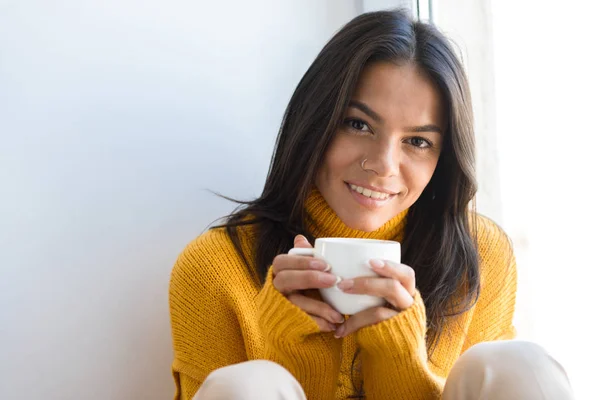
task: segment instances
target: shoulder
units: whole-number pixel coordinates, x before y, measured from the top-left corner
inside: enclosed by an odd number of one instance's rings
[[[175,267],[189,272],[198,270],[199,268],[207,266],[217,261],[226,261],[227,258],[235,254],[235,249],[231,240],[223,227],[216,229],[211,229],[202,234],[187,244],[183,251],[178,256]]]
[[[221,287],[226,287],[232,281],[253,280],[245,261],[252,262],[252,256],[249,250],[253,245],[249,243],[250,237],[242,231],[239,237],[246,260],[240,255],[231,239],[224,228],[214,228],[207,231],[189,243],[179,255],[172,270],[171,279],[171,294],[184,287],[192,287],[196,290],[203,290],[209,293],[217,291]]]
[[[484,261],[493,261],[497,258],[502,258],[505,256],[512,256],[513,253],[511,240],[501,227],[489,218],[479,214],[475,215],[476,221],[476,232],[475,237],[480,257]]]
[[[491,291],[498,292],[493,288],[503,288],[512,291],[516,290],[516,264],[511,240],[501,227],[489,218],[478,214],[476,217],[476,229],[475,238],[479,254],[482,285],[482,293]]]

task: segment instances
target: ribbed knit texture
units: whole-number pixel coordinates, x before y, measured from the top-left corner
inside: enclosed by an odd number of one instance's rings
[[[177,389],[175,399],[190,399],[210,372],[221,367],[253,359],[269,359],[285,367],[298,379],[310,400],[343,399],[354,393],[352,382],[363,381],[367,399],[440,399],[445,379],[457,358],[472,345],[484,341],[514,338],[514,330],[512,325],[516,288],[516,267],[508,239],[494,223],[482,217],[478,217],[478,242],[481,260],[482,290],[479,300],[471,310],[450,321],[429,361],[426,346],[426,309],[419,293],[416,297],[414,305],[387,321],[365,328],[343,339],[335,339],[332,333],[320,333],[317,325],[308,315],[291,303],[273,287],[271,272],[262,288],[258,283],[256,273],[248,271],[223,229],[210,230],[189,244],[178,259],[173,270],[170,289],[170,307],[175,356],[173,372]],[[306,203],[309,231],[316,237],[354,237],[402,240],[406,212],[399,215],[374,232],[363,232],[351,229],[344,225],[317,191],[313,189]],[[254,236],[250,227],[240,229],[243,250],[249,260],[253,260]],[[351,370],[352,359],[360,347],[360,369]]]

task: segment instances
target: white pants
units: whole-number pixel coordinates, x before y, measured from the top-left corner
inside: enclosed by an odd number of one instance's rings
[[[448,377],[443,393],[442,400],[570,400],[574,399],[567,376],[561,365],[536,344],[522,341],[497,341],[478,344],[469,349],[457,360]],[[256,360],[233,365],[213,371],[207,378],[195,396],[193,400],[227,400],[231,399],[244,400],[306,400],[306,396],[297,380],[285,369],[277,364],[266,360]]]

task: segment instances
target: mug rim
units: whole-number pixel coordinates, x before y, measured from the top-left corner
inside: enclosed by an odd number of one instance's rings
[[[400,245],[400,242],[392,240],[375,239],[365,238],[354,238],[332,237],[326,237],[322,238],[317,238],[314,242],[318,241],[328,243],[351,244],[369,245],[370,244],[389,244]]]

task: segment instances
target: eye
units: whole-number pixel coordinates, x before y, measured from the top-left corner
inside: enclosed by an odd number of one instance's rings
[[[424,149],[432,147],[432,143],[426,139],[421,137],[415,137],[408,139],[407,143],[408,142],[411,145],[420,149]]]
[[[355,118],[349,118],[344,121],[344,125],[345,125],[353,130],[363,132],[368,132],[371,130],[370,129],[368,125],[365,121]]]

